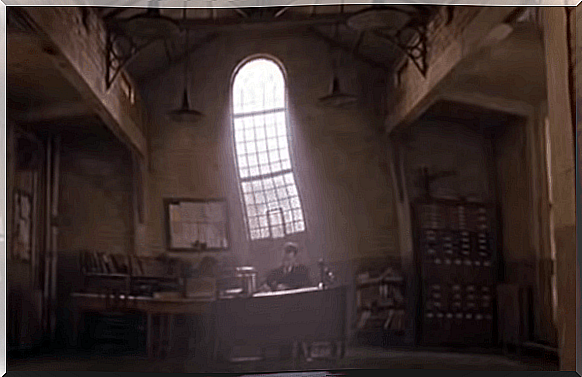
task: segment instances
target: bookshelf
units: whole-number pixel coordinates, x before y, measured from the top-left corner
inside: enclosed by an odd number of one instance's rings
[[[180,268],[167,263],[163,263],[153,258],[140,257],[118,254],[112,254],[101,252],[82,252],[81,257],[81,269],[84,280],[83,291],[143,296],[150,296],[159,291],[178,291],[182,289],[181,282]]]
[[[406,304],[406,281],[402,274],[396,269],[389,267],[385,269],[369,269],[357,275],[355,284],[356,290],[357,321],[356,328],[358,342],[362,344],[388,346],[395,346],[404,345],[409,326]]]

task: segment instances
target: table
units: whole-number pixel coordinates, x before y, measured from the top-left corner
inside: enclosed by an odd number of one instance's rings
[[[332,342],[336,344],[339,358],[343,356],[346,341],[347,291],[346,286],[323,290],[316,288],[311,288],[277,292],[256,294],[249,298],[234,298],[215,301],[213,317],[215,321],[216,336],[214,354],[215,360],[226,350],[236,345],[257,346],[261,348],[293,345],[293,357],[295,362],[298,358],[298,345],[321,341]]]
[[[211,313],[214,299],[209,297],[191,298],[157,298],[141,296],[120,295],[89,293],[75,293],[71,294],[74,316],[73,325],[74,341],[78,341],[80,323],[85,312],[126,312],[130,313],[141,312],[147,314],[147,353],[150,358],[160,357],[164,353],[170,351],[174,320],[174,315],[185,314],[205,316]],[[154,317],[160,318],[159,332],[157,345],[154,335]],[[206,331],[203,342],[209,344],[209,335]]]

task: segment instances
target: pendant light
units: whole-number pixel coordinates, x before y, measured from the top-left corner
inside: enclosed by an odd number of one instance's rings
[[[326,96],[320,98],[319,101],[322,106],[334,108],[344,108],[352,105],[357,102],[357,97],[353,95],[344,93],[341,91],[340,84],[337,72],[337,62],[335,58],[333,61],[333,68],[332,66],[333,74],[332,81],[330,89],[330,93]],[[336,41],[338,37],[338,26],[336,23],[335,34]]]
[[[186,30],[185,54],[184,79],[185,84],[181,107],[168,113],[168,116],[172,121],[182,123],[193,123],[199,121],[204,115],[200,112],[196,110],[190,108],[189,98],[188,91],[188,79],[189,57],[189,52],[188,50],[189,46],[188,42],[189,30]],[[184,19],[186,15],[186,8],[184,11]]]
[[[146,39],[167,39],[178,36],[180,29],[174,20],[168,17],[162,16],[159,7],[150,6],[145,13],[134,16],[123,22],[122,27],[127,34],[131,36]]]

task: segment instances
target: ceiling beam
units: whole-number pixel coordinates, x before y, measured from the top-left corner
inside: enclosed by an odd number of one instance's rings
[[[142,75],[138,78],[135,79],[140,86],[147,83],[158,77],[166,72],[171,68],[183,62],[186,58],[186,57],[207,44],[212,42],[218,37],[219,33],[213,33],[206,36],[192,46],[188,48],[187,52],[184,52],[174,59],[168,64],[154,69],[147,73]]]
[[[271,30],[276,29],[283,29],[305,27],[309,27],[321,25],[330,25],[339,22],[345,22],[350,14],[338,15],[318,15],[307,17],[297,17],[297,16],[285,18],[280,17],[276,18],[261,19],[257,20],[252,18],[224,20],[222,21],[203,19],[199,20],[185,20],[177,21],[178,25],[183,28],[195,31],[218,31],[223,32],[260,29],[266,26]]]
[[[53,122],[71,118],[78,118],[88,116],[96,116],[96,114],[92,111],[88,105],[82,102],[76,103],[63,103],[47,105],[40,107],[36,107],[25,111],[14,109],[10,109],[11,115],[14,119],[23,124],[47,122]]]
[[[353,46],[350,46],[333,38],[328,36],[320,31],[314,28],[309,28],[309,31],[332,47],[341,49],[349,53],[355,57],[355,58],[376,68],[384,70],[388,73],[392,73],[393,69],[387,65],[376,61],[367,57],[362,54],[355,51],[354,50]]]

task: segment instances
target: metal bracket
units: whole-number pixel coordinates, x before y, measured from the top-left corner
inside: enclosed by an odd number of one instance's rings
[[[427,34],[427,27],[423,25],[417,25],[413,26],[408,26],[401,30],[394,36],[385,34],[380,31],[373,31],[379,37],[388,40],[403,52],[404,52],[417,68],[424,78],[428,70],[428,64],[427,57],[428,53],[427,42],[428,39]],[[412,29],[417,33],[413,43],[404,42],[401,40],[403,32],[408,29]]]
[[[154,39],[139,43],[129,37],[122,34],[118,34],[113,32],[107,32],[106,49],[105,53],[106,55],[106,75],[105,79],[106,83],[106,90],[110,89],[114,81],[121,72],[138,54],[138,53],[158,40],[159,39]],[[124,40],[130,45],[130,52],[126,55],[121,55],[117,52],[115,50],[116,43]]]

